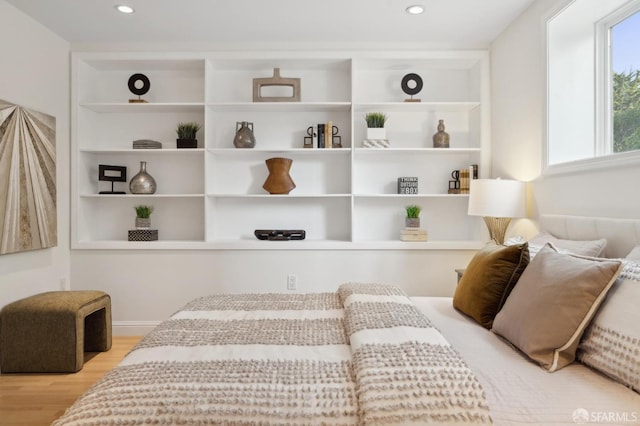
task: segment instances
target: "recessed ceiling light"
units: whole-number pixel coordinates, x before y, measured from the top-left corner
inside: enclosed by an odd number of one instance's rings
[[[125,5],[117,5],[116,8],[119,12],[126,14],[129,14],[134,13],[134,9],[132,7]]]
[[[412,5],[406,8],[406,10],[407,13],[414,15],[420,14],[424,12],[424,7],[421,5]]]

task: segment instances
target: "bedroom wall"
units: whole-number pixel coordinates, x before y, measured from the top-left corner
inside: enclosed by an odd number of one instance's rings
[[[530,217],[534,218],[541,214],[566,214],[586,216],[600,216],[624,218],[640,218],[640,208],[633,182],[640,182],[640,167],[636,164],[583,171],[560,175],[541,176],[545,137],[545,73],[544,18],[563,1],[557,0],[538,0],[503,32],[491,45],[492,91],[492,175],[530,181]]]
[[[70,44],[4,1],[0,0],[0,92],[0,98],[56,117],[57,194],[58,244],[55,248],[0,255],[0,307],[17,299],[43,291],[56,290],[67,287],[70,281],[69,226],[69,60]]]

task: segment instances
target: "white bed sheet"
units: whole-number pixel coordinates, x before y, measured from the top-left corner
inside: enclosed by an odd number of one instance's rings
[[[484,388],[494,424],[499,425],[517,425],[521,424],[556,425],[593,424],[612,425],[640,425],[640,395],[583,365],[575,363],[551,374],[531,362],[502,339],[461,314],[452,307],[452,299],[448,297],[412,297],[413,301],[441,332],[451,345],[456,348],[476,375]]]

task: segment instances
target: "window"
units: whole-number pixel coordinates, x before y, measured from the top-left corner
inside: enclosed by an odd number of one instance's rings
[[[562,3],[564,7],[547,20],[547,117],[546,172],[555,165],[568,164],[572,167],[593,167],[614,160],[640,160],[640,51],[637,47],[640,36],[640,0],[573,0]]]
[[[613,123],[612,148],[613,152],[622,152],[634,150],[640,150],[640,51],[638,47],[640,39],[640,10],[626,17],[610,28],[610,62],[612,78],[610,83],[612,88],[611,119]]]

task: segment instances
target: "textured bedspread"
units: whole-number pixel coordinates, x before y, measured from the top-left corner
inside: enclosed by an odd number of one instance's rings
[[[399,288],[377,284],[343,284],[337,293],[296,294],[247,294],[210,296],[194,300],[146,336],[116,368],[109,372],[66,412],[54,425],[124,424],[228,424],[232,425],[303,424],[323,424],[334,425],[367,424],[491,423],[483,392],[477,380],[458,355]]]

